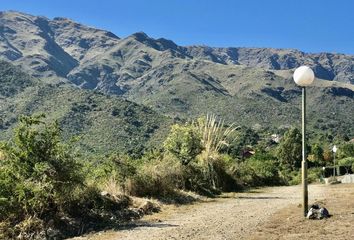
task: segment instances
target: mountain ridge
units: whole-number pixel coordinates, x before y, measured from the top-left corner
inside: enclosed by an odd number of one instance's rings
[[[313,110],[309,115],[312,119],[312,126],[327,131],[336,132],[332,125],[341,124],[341,133],[349,126],[354,124],[349,115],[354,111],[354,55],[325,53],[313,54],[291,49],[253,48],[217,48],[205,46],[180,46],[170,40],[162,38],[155,39],[140,31],[124,38],[120,38],[108,31],[92,28],[65,18],[49,19],[15,12],[15,13],[0,13],[0,58],[20,66],[30,74],[48,84],[64,83],[84,89],[97,91],[107,95],[117,95],[141,105],[147,106],[159,113],[175,118],[191,118],[213,112],[229,121],[237,121],[241,124],[271,126],[282,126],[290,122],[294,125],[299,124],[300,107],[298,103],[301,95],[299,89],[292,80],[292,72],[295,67],[305,64],[313,68],[318,79],[313,86],[309,87],[309,103],[314,105]],[[330,125],[323,123],[325,116],[333,120]],[[339,116],[335,120],[329,113],[333,112]]]
[[[319,78],[344,82],[354,83],[354,78],[353,74],[354,70],[354,56],[344,54],[322,53],[307,53],[294,49],[257,48],[235,47],[220,48],[216,47],[200,46],[180,46],[170,40],[162,38],[154,39],[150,37],[144,32],[138,32],[122,39],[110,32],[86,26],[69,19],[61,17],[57,17],[52,20],[44,17],[38,17],[14,11],[10,12],[1,12],[0,17],[0,23],[4,26],[17,32],[21,31],[20,27],[12,22],[11,19],[16,19],[22,22],[33,23],[38,29],[37,35],[41,36],[47,40],[47,46],[49,55],[55,57],[67,54],[70,56],[63,56],[63,59],[59,59],[51,65],[47,64],[51,70],[60,68],[65,70],[53,72],[59,77],[68,78],[68,73],[78,67],[78,64],[93,60],[101,54],[108,53],[122,41],[134,38],[139,42],[158,51],[170,51],[173,57],[190,58],[204,60],[208,60],[217,63],[243,65],[251,67],[258,67],[266,69],[281,70],[292,69],[300,65],[306,64],[313,67],[316,74]],[[59,48],[52,49],[48,47],[57,45],[66,53],[58,54],[53,54],[49,50],[60,52]],[[8,53],[7,57],[10,62],[16,60],[14,56],[20,56],[15,53]],[[49,39],[42,35],[47,32],[51,33]],[[60,65],[60,63],[68,63],[65,65]],[[2,57],[6,56],[3,51]],[[53,40],[53,42],[48,43],[49,40]],[[4,33],[4,29],[0,32]]]

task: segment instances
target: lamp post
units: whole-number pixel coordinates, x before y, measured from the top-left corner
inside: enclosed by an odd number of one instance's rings
[[[303,205],[302,203],[304,216],[306,216],[308,211],[308,189],[307,172],[307,168],[306,145],[306,86],[308,86],[312,84],[315,78],[314,73],[310,67],[306,66],[300,66],[300,67],[296,69],[293,75],[293,78],[296,84],[302,88],[302,176],[303,198]]]
[[[336,163],[335,160],[335,156],[337,149],[336,145],[334,145],[332,149],[332,150],[334,154],[334,162],[333,175],[335,178],[336,174],[336,165],[335,167]]]

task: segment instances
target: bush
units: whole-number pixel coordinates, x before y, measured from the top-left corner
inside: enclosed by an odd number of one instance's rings
[[[164,143],[165,149],[173,155],[180,160],[183,165],[187,165],[191,161],[202,151],[201,137],[196,128],[190,125],[184,125],[184,126],[176,124],[172,126],[171,131]]]
[[[73,191],[83,184],[83,177],[80,170],[80,165],[72,154],[68,145],[61,143],[60,138],[61,131],[57,123],[48,124],[42,121],[43,116],[38,116],[34,117],[21,117],[19,126],[15,130],[15,137],[13,142],[3,143],[0,147],[3,157],[1,162],[0,187],[0,199],[2,199],[0,209],[1,214],[0,220],[11,218],[17,218],[22,219],[26,216],[36,216],[40,217],[53,211],[59,211],[66,201],[70,201]]]
[[[240,182],[246,186],[261,186],[278,185],[282,182],[278,174],[278,163],[273,160],[266,160],[250,159],[250,160],[237,164],[237,169],[235,178],[237,178]]]
[[[227,155],[214,155],[213,161],[206,162],[199,159],[197,160],[199,161],[191,162],[188,166],[184,166],[183,171],[184,169],[185,188],[188,190],[194,191],[200,194],[205,195],[211,196],[215,194],[219,194],[223,191],[230,191],[234,190],[239,189],[239,186],[233,177],[233,160]],[[209,175],[212,174],[212,176]]]
[[[302,183],[302,173],[301,169],[298,171],[294,171],[285,173],[288,175],[283,178],[285,184],[292,185],[297,185]],[[322,169],[320,168],[309,168],[308,171],[307,177],[308,183],[311,183],[318,182],[322,179],[323,175]]]
[[[338,165],[341,166],[345,167],[346,171],[347,175],[348,174],[350,169],[351,169],[354,164],[354,157],[345,157],[347,158],[343,158],[338,161]]]
[[[99,158],[99,160],[93,161],[85,166],[86,168],[87,176],[90,182],[93,182],[103,190],[108,192],[112,194],[124,193],[126,192],[125,185],[126,180],[130,177],[136,174],[137,168],[141,161],[135,160],[130,157],[126,155],[118,154],[112,154],[111,156]]]
[[[172,158],[167,157],[162,160],[157,159],[146,162],[138,166],[136,170],[136,174],[129,177],[125,183],[125,187],[127,191],[130,195],[145,197],[167,197],[174,194],[175,190],[183,188],[184,177],[181,162],[176,161]]]

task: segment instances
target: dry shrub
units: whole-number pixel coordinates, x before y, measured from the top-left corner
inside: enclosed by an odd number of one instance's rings
[[[112,176],[111,176],[107,179],[104,182],[102,188],[103,191],[108,193],[113,196],[120,195],[125,192],[122,189],[121,185],[114,175]]]
[[[15,238],[20,239],[31,239],[38,238],[39,235],[43,234],[44,225],[44,221],[34,216],[29,216],[14,227],[17,237]]]
[[[10,239],[14,238],[15,234],[13,228],[12,230],[11,222],[9,221],[1,221],[0,224],[0,239]]]
[[[174,193],[175,189],[180,189],[183,185],[183,174],[182,167],[181,163],[169,157],[165,157],[164,159],[160,160],[152,160],[138,167],[136,174],[127,180],[126,185],[127,193],[131,195],[137,196],[160,197],[165,197],[170,195]]]

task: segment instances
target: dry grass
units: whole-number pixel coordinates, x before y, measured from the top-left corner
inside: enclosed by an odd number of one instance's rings
[[[354,235],[354,184],[339,184],[326,187],[326,195],[325,199],[319,199],[318,203],[325,206],[333,217],[325,220],[309,220],[302,217],[302,210],[300,206],[292,205],[278,212],[266,223],[256,228],[255,233],[250,236],[249,239],[265,239],[269,240],[278,239],[285,239],[289,240],[294,239],[299,239],[303,240],[310,239],[353,239]]]
[[[219,152],[219,151],[223,145],[228,145],[228,138],[237,128],[234,123],[227,127],[224,126],[224,120],[220,119],[218,120],[216,116],[212,114],[213,115],[207,115],[205,119],[200,119],[194,123],[194,124],[201,134],[202,138],[202,143],[204,147],[204,150],[208,155],[215,152]]]
[[[115,176],[111,176],[103,183],[102,190],[107,192],[111,195],[118,195],[125,194],[125,193],[122,189]]]

